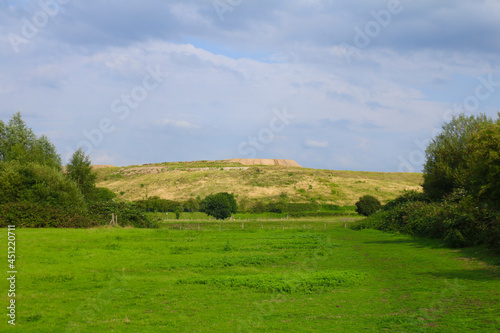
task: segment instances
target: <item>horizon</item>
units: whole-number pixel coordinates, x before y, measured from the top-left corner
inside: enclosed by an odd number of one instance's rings
[[[184,163],[207,162],[223,162],[240,163],[238,162],[232,162],[233,158],[227,158],[229,159],[213,160],[196,160],[174,161],[169,161],[150,163],[144,163],[125,165],[103,164],[97,164],[91,163],[91,167],[115,167],[119,168],[134,167],[143,167],[152,165],[156,165],[168,163]],[[317,168],[300,165],[298,166],[284,166],[287,167],[294,167],[307,169],[322,170],[336,171],[349,172],[359,172],[382,173],[413,173],[422,174],[422,172],[410,172],[388,171],[380,171],[358,170],[339,169]],[[278,166],[280,165],[257,164],[253,164],[251,165],[247,164],[248,167],[253,166]],[[290,161],[298,163],[292,159],[282,158],[278,160],[283,160]],[[258,159],[261,160],[277,160],[275,159]],[[251,158],[246,160],[252,160]],[[66,164],[63,166],[66,167]]]

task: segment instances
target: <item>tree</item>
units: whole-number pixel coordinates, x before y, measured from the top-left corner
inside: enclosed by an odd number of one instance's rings
[[[197,198],[191,198],[186,201],[185,201],[183,205],[185,210],[191,212],[199,211],[200,207],[200,200]]]
[[[234,197],[234,194],[230,194],[225,192],[210,195],[203,199],[200,205],[200,211],[204,212],[209,215],[214,217],[217,219],[225,219],[231,216],[232,213],[236,213],[238,208],[237,203]]]
[[[83,152],[82,148],[80,148],[74,152],[71,159],[66,167],[67,176],[75,182],[80,189],[84,196],[87,201],[92,201],[96,194],[96,182],[97,174],[92,170],[91,164],[90,157]]]
[[[15,161],[0,163],[0,204],[20,202],[29,202],[65,208],[80,209],[85,209],[85,202],[82,194],[74,182],[67,178],[60,172],[48,166],[34,163],[22,163]]]
[[[464,188],[466,184],[468,171],[466,153],[469,144],[473,133],[479,130],[482,126],[492,122],[485,115],[473,116],[466,116],[462,114],[457,117],[454,117],[450,122],[443,125],[442,132],[433,139],[426,149],[426,162],[424,166],[424,179],[423,186],[424,192],[431,200],[439,200],[450,194],[457,189]]]
[[[363,195],[359,200],[355,205],[356,205],[356,211],[357,213],[365,216],[370,216],[382,208],[380,201],[376,198],[370,195]]]
[[[472,135],[466,154],[468,174],[466,185],[466,190],[479,201],[484,203],[488,203],[500,211],[500,113],[499,118],[495,124],[488,124]]]
[[[60,156],[57,154],[55,146],[49,141],[47,137],[43,135],[38,139],[32,129],[28,128],[22,118],[18,111],[10,120],[7,124],[0,120],[0,162],[5,162],[17,160],[23,163],[28,163],[32,162],[54,168],[61,172],[62,166]]]

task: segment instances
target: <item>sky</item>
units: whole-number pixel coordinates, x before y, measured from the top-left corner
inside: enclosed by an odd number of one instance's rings
[[[19,110],[28,125],[39,135],[45,134],[55,144],[65,164],[79,146],[90,155],[93,164],[127,165],[176,161],[217,160],[232,158],[263,158],[292,159],[305,167],[325,169],[394,172],[421,172],[427,144],[452,117],[462,112],[474,115],[483,113],[495,119],[500,109],[500,2],[496,0],[367,0],[363,1],[323,0],[0,0],[0,119],[7,121]]]

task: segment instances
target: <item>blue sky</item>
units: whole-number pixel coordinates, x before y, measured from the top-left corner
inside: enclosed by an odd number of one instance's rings
[[[95,164],[127,165],[169,161],[238,158],[290,158],[307,167],[344,170],[389,171],[421,171],[425,145],[451,116],[461,111],[495,117],[500,109],[500,2],[492,0],[389,1],[277,0],[147,0],[143,1],[115,0],[90,1],[74,0],[0,1],[0,119],[7,121],[17,110],[38,134],[47,134],[65,161],[79,145],[88,152]]]

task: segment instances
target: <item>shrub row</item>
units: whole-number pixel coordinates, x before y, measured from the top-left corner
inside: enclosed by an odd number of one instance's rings
[[[108,224],[113,213],[118,216],[118,224],[121,226],[125,226],[130,225],[137,228],[159,228],[157,222],[148,217],[141,208],[132,203],[118,202],[109,201],[111,202],[101,202],[92,204],[89,208],[94,218],[104,224]]]
[[[139,228],[158,228],[157,223],[149,218],[139,209],[133,205],[126,203],[106,202],[96,203],[90,206],[88,211],[74,209],[69,211],[67,207],[58,207],[45,204],[28,202],[16,202],[0,205],[0,227],[5,227],[9,225],[16,225],[17,227],[36,228],[48,227],[51,228],[89,228],[101,225],[106,225],[110,222],[112,213],[119,215],[118,224],[122,226],[130,225]]]
[[[293,218],[306,217],[326,217],[341,216],[345,216],[347,212],[348,213],[357,214],[353,211],[349,210],[349,211],[344,210],[342,211],[323,211],[303,212],[293,212],[289,213],[289,216]]]
[[[161,199],[155,196],[156,197],[151,197],[145,200],[137,200],[134,202],[138,207],[147,212],[169,212],[184,211],[184,207],[183,207],[182,203],[170,200],[165,199]]]
[[[97,226],[100,223],[91,218],[87,213],[80,211],[64,209],[48,205],[38,203],[24,202],[7,203],[0,206],[0,227],[5,227],[9,225],[16,225],[17,227],[38,228],[46,227],[61,228],[88,228]]]
[[[405,233],[409,235],[442,239],[447,246],[457,248],[485,244],[500,250],[500,214],[494,212],[471,201],[463,200],[458,202],[440,202],[408,201],[394,206],[390,209],[375,214],[361,221],[354,223],[351,228],[355,229],[372,228],[380,230]]]
[[[320,205],[316,203],[289,203],[287,208],[289,213],[297,212],[316,211],[320,209]]]

